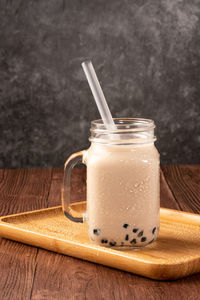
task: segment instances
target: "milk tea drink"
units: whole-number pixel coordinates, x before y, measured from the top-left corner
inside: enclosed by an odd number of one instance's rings
[[[159,212],[160,208],[159,193],[159,154],[153,144],[135,145],[104,145],[93,142],[87,153],[87,219],[90,238],[98,244],[102,245],[117,246],[128,246],[141,247],[153,242],[157,238],[159,226]]]
[[[85,217],[84,219],[88,225],[88,233],[91,240],[98,245],[109,247],[132,247],[136,248],[143,247],[155,241],[159,232],[160,191],[159,172],[159,154],[154,145],[155,138],[154,133],[155,126],[153,120],[130,118],[122,119],[114,119],[116,128],[111,130],[106,127],[101,120],[92,121],[90,138],[91,144],[88,150],[73,154],[68,160],[65,165],[63,191],[63,209],[67,217],[71,220],[77,222],[82,222],[83,218],[77,216],[72,214],[72,210],[70,206],[69,199],[71,169],[79,162],[83,162],[87,167],[87,196]]]

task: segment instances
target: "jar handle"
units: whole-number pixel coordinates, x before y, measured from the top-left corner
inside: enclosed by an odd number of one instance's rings
[[[72,221],[77,222],[83,223],[84,221],[83,214],[84,216],[83,210],[85,207],[85,202],[82,202],[78,204],[80,205],[74,204],[70,204],[70,195],[71,191],[70,187],[71,179],[71,174],[72,170],[76,165],[80,163],[84,163],[85,165],[85,162],[83,162],[83,156],[86,151],[85,150],[73,154],[69,157],[65,163],[64,168],[64,173],[62,191],[62,206],[65,216]]]

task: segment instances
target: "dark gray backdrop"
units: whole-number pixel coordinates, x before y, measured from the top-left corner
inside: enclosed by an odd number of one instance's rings
[[[51,0],[41,1],[22,0],[8,1],[0,1],[0,122],[1,128],[0,151],[0,168],[14,168],[62,166],[67,156],[71,153],[89,146],[88,140],[90,121],[99,117],[91,93],[80,65],[81,61],[87,57],[92,59],[113,115],[117,117],[141,117],[154,119],[157,126],[158,147],[162,163],[199,163],[200,129],[200,0],[185,1],[177,0],[108,0],[97,1],[71,0]]]

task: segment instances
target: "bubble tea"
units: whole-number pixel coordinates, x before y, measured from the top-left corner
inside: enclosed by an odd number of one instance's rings
[[[114,119],[116,130],[110,130],[103,124],[102,120],[93,121],[91,127],[91,147],[87,150],[79,153],[79,160],[87,165],[87,205],[85,221],[88,223],[88,233],[91,240],[98,245],[109,247],[132,247],[136,248],[143,247],[155,241],[158,235],[159,229],[160,196],[159,181],[159,155],[154,145],[155,138],[154,133],[154,121],[145,119],[123,118],[125,119]],[[69,211],[67,205],[63,205],[67,216],[69,216]]]

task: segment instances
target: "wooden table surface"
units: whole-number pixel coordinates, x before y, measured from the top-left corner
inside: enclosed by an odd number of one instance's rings
[[[76,299],[104,299],[108,300],[119,299],[150,299],[154,300],[161,299],[185,299],[189,300],[200,299],[200,274],[194,275],[180,280],[163,282],[152,280],[117,270],[74,258],[58,254],[38,248],[0,238],[0,300],[8,299],[10,300],[39,299],[43,300]],[[5,215],[54,206],[61,204],[60,196],[60,192],[63,175],[63,169],[33,169],[29,170],[0,170],[0,215]],[[194,165],[181,165],[177,166],[167,165],[161,167],[161,206],[196,213],[200,213],[200,166]],[[84,200],[85,196],[85,169],[80,168],[73,171],[72,184],[72,201],[77,201]]]

